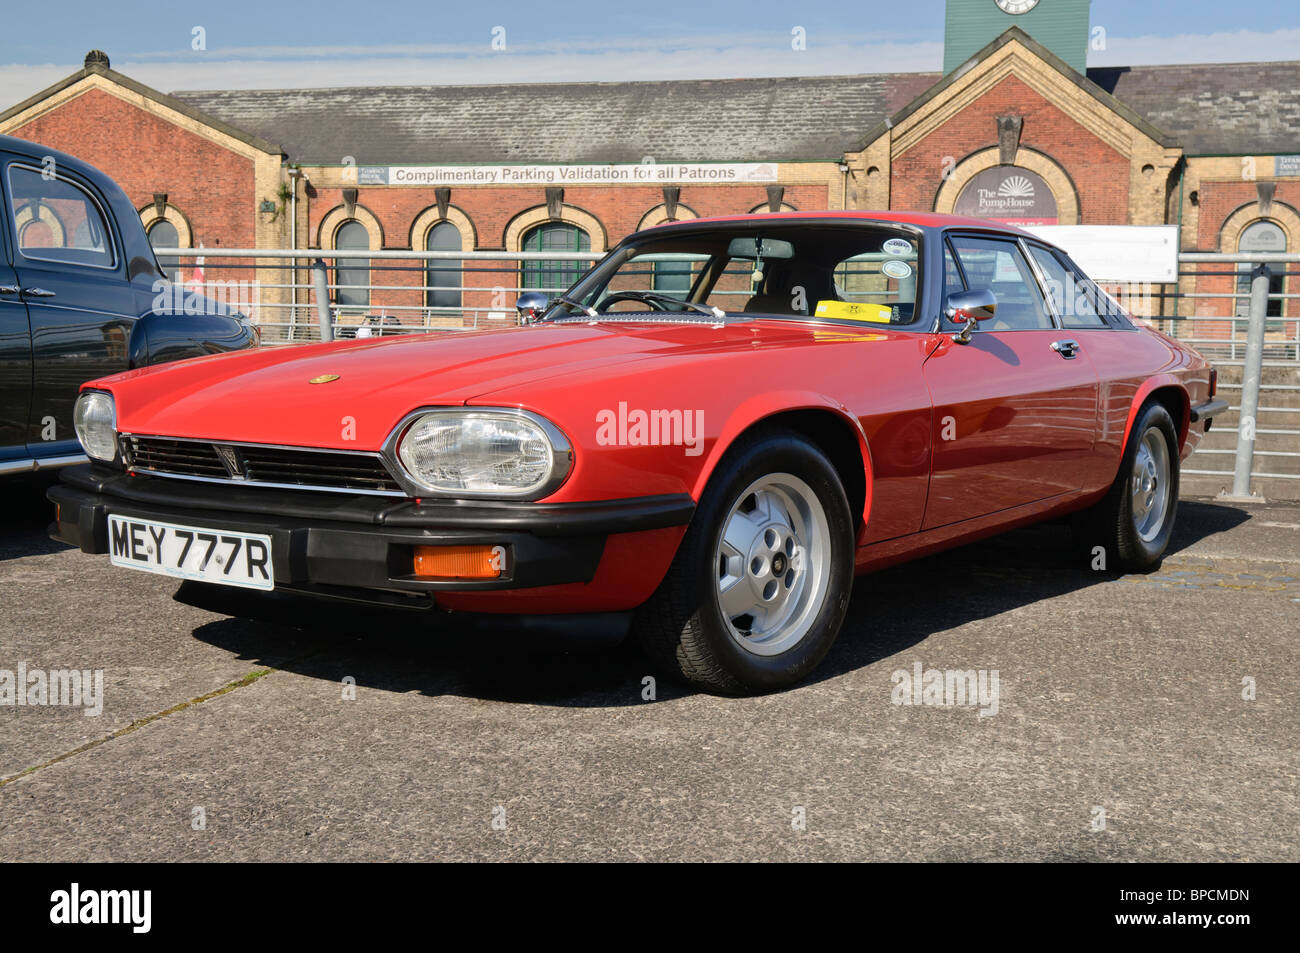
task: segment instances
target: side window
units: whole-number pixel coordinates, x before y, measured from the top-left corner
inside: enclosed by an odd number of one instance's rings
[[[1099,314],[1092,297],[1093,289],[1087,287],[1063,261],[1047,249],[1031,245],[1031,252],[1045,276],[1048,294],[1060,318],[1063,327],[1079,329],[1107,327],[1104,318]]]
[[[944,290],[945,302],[948,295],[954,294],[966,290],[960,271],[950,249],[945,246],[944,257]]]
[[[998,299],[995,317],[979,324],[982,331],[1051,329],[1052,324],[1034,275],[1015,242],[992,238],[953,236],[952,246],[972,289],[989,288]]]
[[[39,171],[15,164],[8,166],[8,181],[19,251],[26,259],[105,267],[113,267],[114,259],[109,229],[99,206],[87,191],[69,180],[56,176],[47,178]]]

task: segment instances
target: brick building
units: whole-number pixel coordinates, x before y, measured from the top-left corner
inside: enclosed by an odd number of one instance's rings
[[[1089,36],[1085,1],[1042,2],[1021,16],[1004,13],[992,0],[949,0],[946,72],[739,80],[159,93],[113,70],[102,52],[88,55],[84,69],[0,114],[0,131],[73,153],[111,174],[132,197],[155,245],[207,248],[209,278],[220,275],[220,248],[602,251],[633,229],[672,219],[769,209],[897,208],[953,212],[1029,224],[1179,224],[1183,250],[1300,250],[1300,62],[1081,69]],[[404,307],[428,320],[459,320],[460,312],[501,307],[502,274],[448,261],[430,267],[407,259],[407,270],[372,274],[365,260],[335,271],[337,305],[354,313]],[[524,287],[563,284],[571,266],[503,263]],[[268,289],[286,279],[267,264],[257,276]]]

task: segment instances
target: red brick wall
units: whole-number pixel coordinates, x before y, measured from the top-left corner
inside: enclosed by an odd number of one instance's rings
[[[996,116],[1013,113],[1024,117],[1020,145],[1046,154],[1060,164],[1070,176],[1078,193],[1082,224],[1124,224],[1128,222],[1129,160],[1103,142],[1018,78],[1011,75],[894,161],[891,172],[891,208],[930,211],[943,177],[945,156],[958,162],[977,150],[997,145]]]
[[[13,135],[68,153],[99,168],[114,179],[137,209],[153,202],[153,192],[167,192],[169,201],[189,219],[195,245],[247,248],[255,245],[256,196],[253,161],[166,121],[101,90],[92,89],[14,130]],[[249,279],[249,275],[207,267],[207,279]]]

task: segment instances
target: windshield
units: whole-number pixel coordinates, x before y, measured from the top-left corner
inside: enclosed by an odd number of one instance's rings
[[[920,276],[919,239],[913,232],[890,226],[850,226],[748,221],[730,227],[676,228],[648,232],[619,247],[561,297],[552,300],[544,320],[608,318],[631,319],[649,313],[705,321],[747,316],[782,317],[904,325],[914,321]]]

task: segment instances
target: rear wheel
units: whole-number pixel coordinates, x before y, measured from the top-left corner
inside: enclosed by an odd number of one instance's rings
[[[853,521],[839,476],[822,451],[795,433],[781,430],[748,438],[729,452],[712,477],[664,582],[637,614],[633,627],[644,650],[660,668],[708,690],[732,693],[772,690],[798,682],[823,658],[839,632],[851,592],[853,569]]]
[[[1092,508],[1078,516],[1075,523],[1076,541],[1096,562],[1097,546],[1104,550],[1108,566],[1124,571],[1138,571],[1157,565],[1167,548],[1175,521],[1179,483],[1179,460],[1177,430],[1169,413],[1163,405],[1153,401],[1144,405],[1136,419],[1115,481],[1106,497]]]

